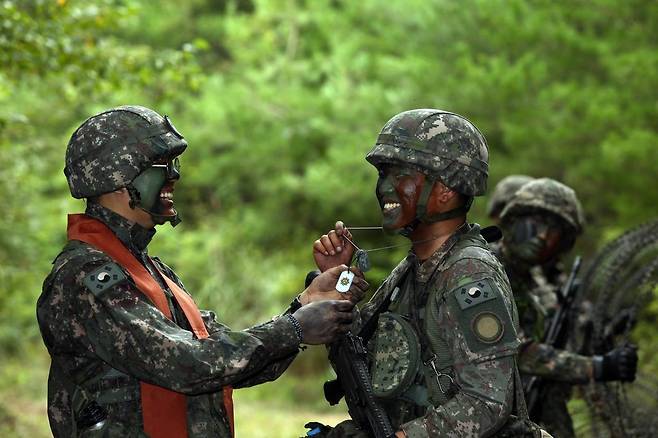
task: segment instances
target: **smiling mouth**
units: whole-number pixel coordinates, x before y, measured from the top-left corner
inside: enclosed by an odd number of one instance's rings
[[[173,198],[173,188],[169,187],[166,187],[162,190],[161,190],[159,198],[162,206],[166,208],[170,208],[174,205]]]
[[[400,203],[390,202],[388,202],[384,204],[383,211],[384,213],[388,213],[400,207]]]

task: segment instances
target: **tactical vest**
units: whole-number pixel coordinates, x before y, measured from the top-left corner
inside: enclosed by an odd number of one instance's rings
[[[491,266],[492,272],[499,269],[495,257],[490,253],[487,243],[479,234],[479,228],[462,235],[447,255],[437,266],[425,285],[429,290],[419,294],[413,289],[418,286],[415,280],[415,274],[408,260],[398,267],[389,280],[394,283],[386,285],[389,291],[397,285],[400,289],[392,291],[390,311],[380,314],[376,332],[368,346],[371,356],[371,371],[373,391],[384,403],[400,399],[417,406],[417,412],[424,412],[429,408],[443,405],[451,399],[459,389],[455,380],[454,361],[449,347],[440,333],[441,328],[437,318],[438,312],[433,311],[427,303],[439,302],[439,288],[432,288],[433,279],[463,258],[477,258]],[[504,428],[499,431],[500,436],[540,436],[540,428],[528,420],[520,377],[517,369],[515,373],[514,414]],[[419,295],[422,302],[413,302],[414,295]],[[483,248],[491,258],[482,258]]]
[[[413,290],[418,287],[411,264],[407,263],[405,271],[398,274],[400,291],[392,298],[391,311],[382,313],[379,318],[377,331],[371,342],[373,389],[377,397],[386,400],[399,398],[423,407],[439,406],[445,403],[454,395],[456,388],[454,379],[453,358],[449,348],[440,334],[440,325],[436,318],[437,314],[427,306],[427,302],[438,302],[438,289],[432,287],[433,278],[450,268],[457,261],[474,253],[481,259],[481,249],[488,251],[487,243],[481,236],[471,231],[460,238],[431,275],[424,287],[429,288],[424,294]],[[422,302],[412,302],[419,295]],[[498,269],[492,264],[492,269]]]
[[[129,273],[131,278],[137,287],[167,318],[172,319],[171,311],[165,294],[161,287],[146,269],[132,254],[105,224],[84,214],[69,215],[68,240],[85,242],[103,252]],[[154,438],[187,437],[187,402],[186,395],[144,382],[140,382],[140,396],[145,433]],[[160,270],[161,275],[183,312],[195,336],[199,339],[208,338],[208,334],[198,308],[190,296]],[[223,389],[224,406],[228,415],[232,435],[234,431],[232,390],[230,386]],[[91,384],[111,381],[115,378],[120,380],[124,375],[116,370],[111,370],[109,374],[97,376]],[[79,388],[73,398],[74,409],[88,398],[87,391]],[[107,392],[111,394],[113,388],[109,387]],[[99,395],[106,398],[106,394]]]

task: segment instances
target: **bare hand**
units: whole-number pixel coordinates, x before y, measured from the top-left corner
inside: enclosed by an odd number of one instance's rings
[[[353,245],[348,242],[345,237],[352,239],[352,236],[341,220],[335,223],[335,229],[322,236],[314,242],[313,249],[313,257],[318,268],[323,272],[330,268],[338,266],[342,264],[346,265],[350,263],[354,250]]]
[[[369,287],[369,285],[359,270],[355,268],[350,269],[355,274],[349,291],[342,293],[337,291],[335,287],[338,280],[342,272],[348,269],[346,265],[340,265],[329,269],[315,278],[309,287],[301,294],[299,298],[302,305],[317,301],[328,300],[349,300],[356,305],[363,298]]]
[[[300,308],[293,315],[298,321],[302,330],[302,342],[310,345],[325,344],[332,342],[349,331],[353,320],[354,314],[352,311],[354,304],[347,300],[327,300],[311,303]]]

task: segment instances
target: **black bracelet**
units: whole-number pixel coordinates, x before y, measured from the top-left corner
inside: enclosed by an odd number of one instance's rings
[[[293,326],[299,342],[301,344],[303,340],[302,330],[301,326],[296,318],[291,314],[287,314],[286,316]]]

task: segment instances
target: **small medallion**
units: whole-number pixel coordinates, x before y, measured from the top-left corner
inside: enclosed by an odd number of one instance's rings
[[[348,270],[342,272],[338,280],[335,288],[339,292],[343,293],[348,292],[350,288],[355,274]]]
[[[355,265],[360,271],[364,273],[368,271],[371,267],[368,254],[364,249],[360,249],[356,251],[355,260]]]

